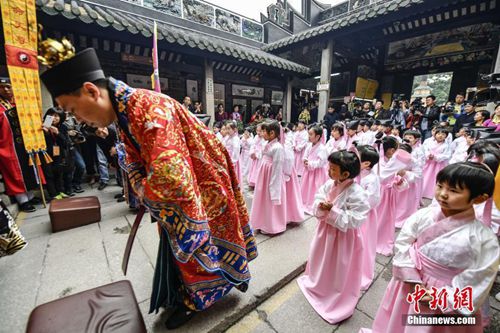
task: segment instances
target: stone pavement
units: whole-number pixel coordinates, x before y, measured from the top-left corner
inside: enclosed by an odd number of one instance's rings
[[[131,281],[149,332],[166,332],[164,324],[169,312],[163,311],[158,314],[148,314],[150,294],[158,243],[156,225],[150,223],[147,216],[139,229],[130,260],[128,276],[124,277],[121,271],[121,261],[127,237],[135,216],[124,203],[117,203],[112,197],[121,191],[119,187],[110,186],[103,191],[88,190],[82,195],[98,195],[102,206],[102,222],[58,233],[52,234],[47,209],[40,209],[32,214],[19,213],[18,222],[29,244],[24,250],[12,256],[0,259],[0,332],[24,332],[30,311],[37,305],[68,295],[115,281],[127,279]],[[361,327],[369,327],[372,321],[391,275],[391,258],[377,257],[377,279],[359,302],[354,316],[339,325],[332,326],[323,321],[308,304],[296,285],[295,278],[303,273],[316,223],[315,218],[308,218],[302,224],[290,225],[284,234],[273,237],[257,234],[259,257],[249,264],[253,277],[246,294],[235,290],[213,307],[197,316],[190,323],[176,331],[183,332],[284,332],[355,332]],[[499,332],[498,315],[500,303],[490,297],[496,315],[493,332]],[[248,207],[251,203],[251,194],[246,193]],[[500,290],[500,284],[494,287]]]

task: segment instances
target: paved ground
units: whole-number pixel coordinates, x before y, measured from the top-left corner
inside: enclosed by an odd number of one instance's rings
[[[21,213],[17,219],[23,233],[29,242],[28,247],[15,255],[0,259],[0,332],[24,332],[30,311],[37,305],[71,294],[125,278],[131,281],[149,332],[165,332],[164,323],[169,314],[164,311],[158,314],[148,314],[150,294],[158,243],[156,225],[149,223],[146,217],[139,230],[130,261],[128,276],[124,277],[121,271],[121,261],[128,233],[135,216],[123,203],[117,204],[112,196],[120,192],[120,188],[110,186],[101,192],[94,189],[89,190],[83,195],[98,195],[102,206],[102,222],[58,233],[52,234],[46,208],[31,214]],[[361,327],[369,327],[391,274],[391,258],[377,257],[377,278],[372,286],[361,298],[354,316],[339,325],[332,326],[323,321],[309,305],[297,287],[295,279],[303,272],[316,222],[312,217],[297,225],[291,225],[284,234],[273,237],[257,235],[259,257],[249,265],[253,276],[249,289],[245,294],[234,290],[227,297],[207,311],[197,316],[178,332],[301,332],[355,332]],[[496,316],[491,332],[500,332],[498,312],[500,304],[491,297],[493,312]],[[251,194],[247,194],[247,204],[251,205]],[[500,289],[500,284],[496,284],[494,290]]]

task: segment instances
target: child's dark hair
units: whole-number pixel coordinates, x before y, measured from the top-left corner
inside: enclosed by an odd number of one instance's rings
[[[341,134],[339,135],[342,136],[344,135],[344,128],[343,124],[339,123],[334,123],[331,128],[332,133],[333,131],[337,131]]]
[[[412,152],[412,148],[409,144],[405,143],[399,145],[399,149],[401,149],[411,154]]]
[[[399,145],[397,139],[391,136],[386,136],[382,138],[382,144],[384,151],[386,151],[392,148],[395,149],[397,149]]]
[[[370,162],[370,168],[373,168],[379,161],[380,157],[377,151],[374,147],[367,145],[362,145],[356,147],[359,153],[359,155],[361,162],[366,162],[366,161]]]
[[[489,169],[482,164],[473,162],[462,162],[448,165],[437,174],[436,181],[437,184],[441,184],[445,183],[452,187],[457,187],[463,189],[468,189],[470,192],[470,196],[469,201],[483,194],[487,194],[490,198],[492,196],[495,185],[494,175]]]
[[[436,126],[435,133],[436,134],[441,133],[445,133],[443,134],[448,135],[449,131],[447,128],[438,126],[437,128]]]
[[[279,141],[280,137],[280,125],[278,121],[272,120],[270,120],[263,123],[262,124],[262,130],[265,130],[267,133],[274,132]]]
[[[405,131],[403,136],[410,135],[408,136],[412,136],[416,139],[420,139],[421,137],[421,133],[419,131],[413,130],[409,130]]]
[[[225,121],[224,125],[229,127],[234,130],[237,130],[237,125],[235,121],[231,120],[226,120],[228,121]]]
[[[348,178],[352,179],[358,176],[361,168],[360,161],[357,155],[353,152],[345,150],[340,150],[329,155],[328,160],[331,163],[339,166],[342,173],[346,171],[350,173]]]
[[[220,122],[216,122],[213,127],[216,128],[221,129],[222,127],[222,123]]]
[[[299,120],[297,123],[297,125],[302,124],[305,126],[307,125],[305,121],[303,120]]]
[[[495,175],[499,167],[500,159],[500,150],[497,145],[491,142],[484,140],[479,140],[472,144],[467,151],[468,159],[476,157],[477,158],[481,158],[482,162],[488,166],[492,171]]]
[[[322,127],[318,126],[313,126],[309,128],[311,129],[309,130],[311,130],[316,134],[314,135],[322,136],[323,132],[323,131]]]

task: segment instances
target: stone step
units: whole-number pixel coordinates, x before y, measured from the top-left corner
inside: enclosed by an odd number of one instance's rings
[[[223,332],[254,310],[261,304],[298,276],[304,271],[311,241],[317,223],[314,218],[310,218],[298,225],[290,225],[285,233],[272,237],[257,235],[259,257],[249,264],[252,277],[249,288],[245,294],[234,289],[227,296],[207,310],[200,313],[184,326],[173,332]],[[162,311],[159,315],[153,314],[148,314],[149,306],[149,299],[139,304],[149,332],[167,332],[164,324],[170,313],[169,311]],[[144,244],[144,238],[140,242]]]

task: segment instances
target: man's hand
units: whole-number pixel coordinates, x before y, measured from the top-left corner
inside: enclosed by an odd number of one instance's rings
[[[117,152],[116,147],[112,147],[109,152],[110,154],[110,156],[116,156],[117,154]]]
[[[399,176],[402,177],[404,177],[406,173],[406,170],[404,169],[400,170],[397,172],[398,177]]]
[[[321,202],[318,207],[322,210],[326,211],[330,211],[332,209],[333,205],[332,203],[326,202]]]
[[[307,168],[308,164],[308,160],[304,160],[304,164]]]
[[[68,133],[69,136],[76,136],[77,135],[77,131],[75,130],[69,130]]]
[[[97,128],[96,133],[95,131],[96,135],[97,136],[101,138],[104,139],[109,135],[109,131],[108,131],[107,127],[102,127],[104,128]]]
[[[433,160],[434,159],[434,155],[432,154],[431,153],[428,157],[429,160]]]
[[[59,131],[57,127],[51,126],[50,128],[50,132],[54,134],[54,135],[58,135],[59,133]]]

